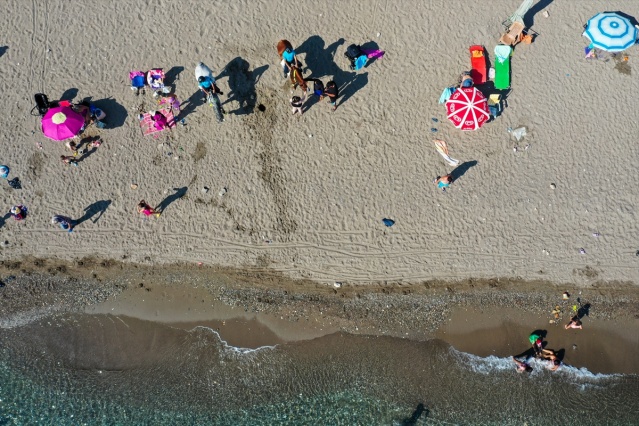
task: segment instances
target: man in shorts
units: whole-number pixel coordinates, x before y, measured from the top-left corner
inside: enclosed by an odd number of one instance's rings
[[[330,105],[333,107],[332,110],[335,111],[337,107],[336,102],[339,95],[339,90],[335,82],[333,81],[329,81],[326,85],[324,92],[324,96],[328,96]]]

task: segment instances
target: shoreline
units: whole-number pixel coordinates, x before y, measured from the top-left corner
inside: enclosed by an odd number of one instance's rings
[[[252,348],[315,338],[339,332],[355,334],[386,336],[416,340],[441,339],[461,351],[480,356],[494,355],[505,358],[528,349],[527,335],[534,329],[548,329],[549,348],[565,350],[565,363],[594,372],[639,374],[639,362],[627,356],[639,347],[639,289],[627,286],[601,284],[590,289],[561,287],[557,285],[498,280],[475,280],[466,284],[434,282],[425,285],[345,286],[338,288],[307,281],[297,281],[273,274],[252,274],[245,271],[180,265],[161,268],[85,259],[72,264],[53,260],[25,259],[17,269],[15,264],[0,263],[0,276],[5,284],[0,291],[4,297],[1,319],[22,314],[36,307],[50,315],[55,312],[65,312],[129,317],[158,324],[187,330],[200,325],[216,331],[231,346]],[[584,330],[563,330],[577,296],[592,305],[590,315],[584,319]],[[44,282],[51,281],[35,300],[31,294],[21,298],[12,286],[13,281],[28,281],[34,277]],[[94,299],[84,296],[65,297],[57,292],[65,282],[79,285],[81,295],[101,291]],[[559,324],[549,324],[554,318],[551,312],[557,304],[562,307],[562,313]],[[71,305],[57,304],[60,299],[88,300]],[[568,302],[561,301],[561,293],[566,290],[574,294]],[[11,271],[17,276],[13,280],[5,280]]]

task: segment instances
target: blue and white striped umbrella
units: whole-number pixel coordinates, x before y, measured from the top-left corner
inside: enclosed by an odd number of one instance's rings
[[[595,47],[612,52],[620,52],[630,47],[636,42],[637,36],[637,30],[628,19],[612,12],[605,12],[596,15],[588,21],[584,34],[592,43]]]

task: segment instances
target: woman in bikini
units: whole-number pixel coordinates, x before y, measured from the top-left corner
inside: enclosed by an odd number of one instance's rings
[[[142,200],[138,203],[137,208],[137,212],[144,215],[148,217],[149,216],[154,215],[158,218],[160,216],[160,212],[158,212],[147,203],[143,200]]]

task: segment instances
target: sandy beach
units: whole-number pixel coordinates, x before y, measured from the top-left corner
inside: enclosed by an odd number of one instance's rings
[[[0,22],[5,30],[1,88],[7,109],[0,119],[3,149],[1,161],[24,183],[19,192],[2,184],[0,196],[6,210],[20,202],[29,208],[29,218],[21,225],[8,220],[2,225],[3,259],[19,259],[26,255],[74,260],[89,255],[146,264],[188,262],[282,272],[286,276],[330,283],[420,282],[425,280],[506,277],[588,285],[594,282],[637,282],[638,186],[634,165],[637,154],[632,71],[635,49],[628,50],[626,64],[583,59],[582,24],[599,10],[599,2],[584,2],[578,9],[563,1],[548,4],[549,18],[534,10],[533,27],[540,35],[532,45],[517,45],[512,60],[512,91],[502,117],[474,132],[460,132],[446,120],[444,108],[436,103],[441,91],[469,67],[469,45],[484,44],[490,60],[504,20],[514,11],[518,2],[499,0],[486,5],[458,2],[410,2],[400,8],[380,1],[365,8],[353,1],[318,8],[316,2],[300,2],[301,15],[290,9],[284,14],[271,2],[209,3],[204,7],[163,2],[150,13],[141,3],[131,2],[114,9],[109,2],[37,2],[25,9],[19,2],[10,2]],[[50,100],[73,94],[76,102],[88,96],[107,113],[107,128],[86,131],[103,139],[102,147],[76,167],[65,167],[58,158],[69,150],[42,135],[38,118],[29,115],[36,92],[48,93]],[[129,88],[128,72],[163,66],[186,110],[186,125],[155,137],[142,135],[136,114],[156,107],[150,93],[136,97]],[[290,117],[290,92],[279,67],[275,44],[284,36],[291,40],[307,70],[305,76],[333,79],[346,87],[336,113],[324,104],[315,104],[300,118]],[[202,60],[216,71],[228,114],[224,123],[217,124],[209,107],[199,99],[192,69]],[[446,140],[455,159],[477,162],[443,195],[430,183],[434,177],[451,171],[433,148],[432,138]],[[374,42],[387,54],[356,74],[348,69],[343,53],[348,44]],[[140,198],[155,205],[170,201],[161,219],[144,220],[134,213]],[[79,218],[89,216],[70,236],[49,224],[53,213]],[[526,126],[528,135],[518,144],[505,129]],[[612,1],[607,7],[635,13],[633,1]],[[174,188],[184,188],[186,196],[171,202]],[[383,217],[397,222],[391,229],[382,224]]]
[[[1,161],[23,185],[17,190],[0,181],[0,365],[9,398],[0,399],[0,421],[50,418],[55,423],[74,422],[61,407],[73,406],[82,421],[93,422],[97,413],[131,424],[172,424],[180,416],[189,424],[276,424],[282,413],[341,424],[389,424],[425,402],[434,411],[434,424],[469,424],[478,419],[497,424],[584,424],[608,421],[632,424],[639,371],[639,178],[635,170],[638,126],[635,109],[637,46],[610,60],[584,58],[583,24],[603,7],[597,0],[570,2],[539,0],[525,17],[526,24],[538,33],[532,44],[517,44],[511,59],[511,86],[502,115],[476,131],[462,132],[449,123],[439,95],[470,67],[470,45],[485,45],[489,67],[505,21],[516,9],[520,0],[403,2],[299,1],[291,8],[270,1],[122,3],[49,0],[27,4],[9,0],[0,19],[0,87],[6,111],[0,117]],[[32,114],[36,92],[75,102],[88,100],[106,113],[105,128],[88,127],[80,137],[103,142],[74,167],[59,160],[70,149],[43,136],[40,117]],[[303,116],[291,115],[289,82],[283,76],[275,44],[282,38],[290,40],[304,66],[304,77],[336,81],[341,93],[336,110],[312,97]],[[154,135],[144,135],[137,115],[159,108],[149,89],[137,96],[130,88],[129,71],[164,68],[166,80],[182,103],[181,124]],[[535,329],[545,330],[548,347],[560,351],[565,367],[555,375],[536,363],[533,375],[517,375],[509,357],[529,349],[528,335]],[[200,60],[213,69],[226,113],[220,124],[198,88],[193,69]],[[386,52],[357,72],[350,70],[343,52],[352,42]],[[433,139],[442,139],[462,165],[449,189],[443,193],[432,180],[453,170],[436,151]],[[610,0],[604,8],[639,16],[636,1]],[[563,326],[587,303],[583,330],[565,330]],[[50,223],[53,215],[65,215],[78,222],[71,233]],[[141,198],[163,213],[145,218],[135,210]],[[28,208],[27,220],[14,221],[7,212],[20,203]],[[528,133],[518,142],[508,130],[522,127]],[[38,405],[43,388],[52,401]],[[538,419],[541,400],[549,406]]]

